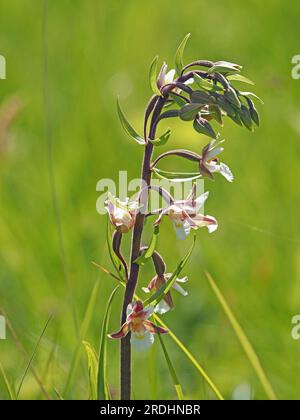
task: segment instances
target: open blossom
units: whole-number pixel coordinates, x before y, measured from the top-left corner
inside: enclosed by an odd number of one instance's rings
[[[202,156],[200,160],[200,171],[203,175],[208,177],[213,178],[213,173],[219,173],[222,175],[230,182],[234,181],[234,177],[230,169],[225,163],[219,162],[218,155],[223,152],[224,148],[219,146],[223,143],[223,141],[217,142],[216,140],[212,140],[209,144],[204,147],[202,152]]]
[[[158,275],[152,279],[147,287],[141,289],[146,293],[154,292],[161,288],[168,281],[172,274],[168,273],[162,275]],[[161,314],[163,314],[174,308],[174,304],[170,290],[159,303],[155,306],[154,312]],[[177,278],[172,287],[177,291],[184,296],[188,296],[188,292],[181,287],[180,283],[186,283],[188,280],[187,276],[183,278]]]
[[[121,339],[125,337],[131,331],[131,343],[135,350],[138,351],[148,350],[154,341],[154,334],[157,333],[164,334],[168,332],[167,330],[161,327],[155,325],[147,319],[154,313],[154,307],[144,308],[141,301],[137,301],[128,305],[127,310],[127,317],[126,321],[118,332],[109,335],[110,338],[115,339]]]
[[[172,222],[178,239],[181,240],[185,239],[189,234],[191,229],[197,229],[202,227],[206,227],[210,233],[214,232],[218,227],[216,219],[212,216],[204,215],[198,212],[203,208],[205,202],[208,197],[209,193],[207,192],[201,195],[197,198],[193,198],[193,191],[186,200],[176,200],[168,207],[162,210],[158,218],[155,222],[156,225],[160,223],[164,215],[167,215]]]
[[[164,86],[172,83],[175,79],[176,72],[175,69],[170,69],[172,70],[167,71],[167,65],[168,64],[164,63],[160,71],[157,81],[157,85],[160,90],[163,86]],[[191,84],[195,81],[194,80],[192,77],[185,82],[186,85]],[[175,93],[177,91],[179,94],[180,90],[181,89],[175,89]]]
[[[108,199],[105,207],[108,212],[111,222],[116,228],[120,233],[126,233],[131,230],[135,223],[136,217],[139,210],[139,205],[137,201],[130,202],[128,197],[125,202],[109,194]]]

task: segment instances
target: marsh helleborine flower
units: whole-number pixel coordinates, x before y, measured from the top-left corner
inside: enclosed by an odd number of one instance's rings
[[[166,273],[167,274],[159,275],[155,276],[150,282],[147,287],[141,289],[146,293],[154,292],[161,288],[168,281],[172,274]],[[154,312],[156,313],[163,314],[174,308],[174,305],[171,293],[170,291],[165,294],[163,299],[155,306]],[[188,292],[183,289],[180,285],[180,283],[185,283],[189,280],[187,276],[183,278],[177,278],[172,287],[182,295],[187,297]]]
[[[121,339],[125,337],[131,331],[131,343],[136,351],[140,351],[147,350],[153,344],[154,340],[154,334],[157,333],[164,334],[169,332],[165,329],[155,325],[147,319],[154,313],[154,306],[149,306],[148,308],[144,308],[141,301],[137,301],[128,305],[127,310],[127,317],[126,322],[122,325],[120,330],[117,332],[109,335],[110,338],[115,339]]]
[[[130,202],[128,197],[125,202],[109,194],[105,207],[108,212],[110,219],[111,223],[115,226],[118,231],[123,234],[129,232],[135,224],[136,216],[140,208],[138,202],[134,201]]]
[[[218,226],[216,219],[211,216],[206,216],[198,212],[203,207],[205,202],[208,197],[209,193],[207,192],[194,199],[191,195],[185,200],[176,200],[168,207],[162,210],[158,218],[155,222],[156,225],[160,224],[163,216],[167,215],[173,223],[177,237],[177,239],[182,240],[186,238],[189,234],[191,229],[198,229],[202,227],[206,227],[210,233],[214,232]]]
[[[199,162],[200,168],[200,172],[203,176],[207,176],[213,179],[213,173],[219,173],[222,175],[230,182],[234,181],[234,177],[229,167],[225,164],[221,162],[219,163],[218,155],[223,152],[224,148],[219,146],[225,141],[220,141],[212,140],[209,144],[204,147],[202,151],[202,155]]]

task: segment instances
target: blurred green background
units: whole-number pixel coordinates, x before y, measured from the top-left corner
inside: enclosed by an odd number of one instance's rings
[[[291,78],[292,56],[300,54],[299,33],[300,9],[297,3],[280,0],[218,1],[153,1],[49,0],[46,30],[43,24],[44,4],[43,0],[11,0],[1,5],[0,53],[7,59],[7,80],[1,80],[2,119],[20,100],[23,105],[0,138],[0,306],[15,330],[15,338],[9,329],[7,341],[0,341],[0,360],[10,381],[18,385],[50,312],[53,316],[32,365],[51,397],[56,398],[54,389],[63,394],[76,348],[80,345],[80,362],[64,397],[74,399],[88,399],[88,380],[86,356],[80,343],[79,332],[92,289],[99,281],[99,293],[85,339],[97,348],[106,301],[114,285],[113,281],[91,265],[92,259],[111,269],[105,246],[106,218],[96,213],[96,182],[102,178],[118,179],[118,170],[127,170],[130,178],[138,177],[142,149],[124,134],[117,119],[115,101],[118,93],[129,118],[140,130],[145,106],[151,93],[148,81],[148,66],[156,54],[173,66],[174,51],[186,33],[191,32],[192,36],[185,51],[185,62],[197,59],[226,60],[244,65],[243,74],[257,82],[254,91],[266,101],[264,106],[258,105],[262,122],[261,127],[253,134],[227,120],[221,135],[227,139],[224,161],[230,165],[237,180],[231,185],[219,177],[215,183],[206,181],[206,186],[211,192],[205,211],[219,219],[219,230],[211,236],[204,230],[199,232],[196,250],[185,271],[190,279],[188,284],[189,296],[184,299],[176,296],[177,310],[165,315],[165,320],[206,369],[227,399],[245,383],[251,388],[253,398],[262,399],[265,395],[203,273],[205,269],[212,273],[254,346],[279,399],[296,399],[300,397],[300,342],[291,338],[291,317],[300,312],[300,241],[299,237],[300,169],[300,81]],[[134,357],[133,390],[135,398],[177,398],[160,347],[157,340],[151,354]],[[170,339],[166,338],[165,342],[175,365],[186,398],[214,398],[211,391]],[[190,245],[190,241],[176,243],[171,223],[163,223],[158,248],[165,255],[170,272]],[[197,152],[208,139],[195,134],[188,123],[170,122],[174,133],[167,147],[190,147]],[[118,342],[108,342],[108,378],[114,396],[118,396]],[[44,398],[40,388],[29,369],[19,397],[29,399]],[[113,308],[110,329],[115,330],[118,326],[122,293],[120,289]],[[151,264],[142,270],[141,282],[146,285],[153,273]],[[2,378],[0,382],[0,399],[8,399]],[[53,184],[56,188],[56,200],[53,204]],[[19,345],[29,354],[24,358]]]

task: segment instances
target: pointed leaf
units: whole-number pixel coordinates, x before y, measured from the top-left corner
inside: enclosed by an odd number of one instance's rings
[[[201,104],[196,103],[192,103],[190,104],[185,104],[179,111],[179,116],[181,120],[186,121],[193,121],[199,112],[202,106]]]
[[[251,80],[240,74],[231,74],[233,75],[228,75],[227,78],[230,81],[237,81],[245,83],[252,85],[255,85],[255,83]]]
[[[263,105],[264,103],[260,97],[259,97],[255,94],[251,92],[241,92],[240,90],[239,95],[247,97],[253,97],[260,101]]]
[[[157,240],[159,233],[159,227],[158,225],[154,227],[153,235],[152,236],[149,246],[145,252],[137,258],[134,262],[139,265],[142,266],[151,258],[156,248]]]
[[[183,400],[183,394],[181,385],[179,381],[174,367],[172,363],[166,347],[164,343],[163,339],[160,333],[158,333],[158,337],[163,351],[170,374],[172,378],[176,393],[177,393],[178,400]]]
[[[145,141],[143,137],[138,134],[128,121],[123,111],[122,110],[119,99],[118,97],[117,102],[117,109],[119,118],[123,128],[126,133],[135,140],[138,144],[143,145],[145,144]]]
[[[165,145],[168,141],[171,135],[171,130],[169,129],[167,129],[165,133],[164,133],[159,137],[154,140],[150,140],[152,144],[153,144],[157,147]]]
[[[114,297],[116,293],[120,286],[117,286],[113,291],[108,301],[103,321],[102,325],[102,329],[100,341],[99,358],[98,374],[97,385],[97,400],[109,400],[110,398],[109,390],[107,384],[106,374],[107,362],[107,342],[108,328],[110,317],[111,311],[111,307]]]
[[[89,383],[89,399],[92,400],[97,400],[97,388],[98,366],[98,356],[95,350],[91,344],[83,340],[83,344],[85,348],[88,360]]]
[[[187,41],[189,38],[191,34],[189,33],[188,33],[183,40],[179,46],[176,53],[175,58],[175,68],[178,75],[179,77],[184,66],[183,63],[183,54]]]
[[[173,182],[186,182],[198,179],[202,176],[199,172],[183,173],[185,172],[173,172],[161,170],[162,169],[153,168],[153,170],[158,177],[162,179],[165,179],[170,180]]]
[[[156,56],[153,60],[150,66],[149,74],[149,78],[150,86],[154,94],[161,96],[161,93],[157,85],[157,70],[158,56]]]
[[[196,73],[195,73],[193,77],[194,77],[194,81],[200,89],[202,89],[210,91],[223,91],[224,89],[223,87],[215,84],[211,81],[203,78]]]
[[[198,133],[206,135],[214,139],[216,138],[216,134],[213,129],[211,125],[208,122],[208,121],[203,118],[196,118],[193,125],[194,128]]]

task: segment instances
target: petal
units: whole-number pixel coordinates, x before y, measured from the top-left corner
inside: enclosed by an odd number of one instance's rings
[[[125,322],[122,326],[120,330],[118,332],[114,333],[108,335],[109,338],[115,339],[119,339],[123,338],[128,334],[129,330],[129,326],[127,322]]]
[[[187,296],[188,294],[188,292],[183,289],[180,285],[175,282],[173,285],[173,288],[183,296]]]
[[[167,84],[172,83],[174,79],[176,71],[174,70],[176,69],[172,69],[165,75],[165,79],[164,83]]]
[[[168,329],[167,331],[165,328],[157,326],[150,321],[149,320],[145,320],[143,323],[143,324],[147,331],[154,334],[157,333],[164,334],[168,333]]]
[[[174,223],[174,227],[176,234],[177,239],[180,240],[184,240],[189,235],[190,231],[190,225],[187,223],[181,222],[183,223]]]
[[[146,319],[150,317],[154,312],[155,307],[153,305],[149,305],[148,307],[143,310],[143,319]]]
[[[142,290],[146,293],[150,293],[150,289],[146,287],[142,287]]]
[[[186,276],[182,278],[177,278],[176,281],[178,283],[186,283],[188,280],[188,276]]]
[[[133,311],[133,302],[129,304],[128,305],[126,311],[127,318]]]
[[[149,350],[149,349],[154,342],[154,335],[148,331],[144,331],[142,334],[134,333],[132,333],[131,338],[131,344],[133,348],[136,352],[141,352]]]
[[[195,202],[196,204],[196,208],[197,212],[203,209],[204,205],[206,201],[209,196],[209,192],[206,192],[200,195],[200,196],[196,198]]]
[[[171,310],[170,306],[166,303],[164,299],[163,299],[156,305],[155,309],[155,313],[157,313],[161,315],[165,313],[166,313]]]
[[[230,169],[226,164],[222,163],[220,165],[220,171],[219,171],[225,178],[227,180],[230,182],[233,182],[234,178],[234,177]]]
[[[217,230],[218,226],[217,220],[214,217],[210,216],[204,216],[200,214],[199,214],[192,218],[191,218],[193,225],[190,225],[194,228],[196,228],[207,227],[209,232],[211,233]]]

